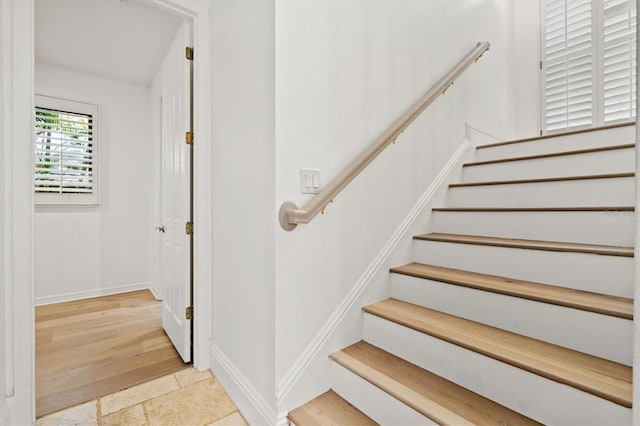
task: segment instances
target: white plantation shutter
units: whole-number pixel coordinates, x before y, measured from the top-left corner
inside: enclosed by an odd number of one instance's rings
[[[592,41],[593,27],[593,17],[591,0],[568,1],[564,0],[546,0],[545,7],[544,64],[546,64],[544,77],[545,105],[545,128],[550,131],[593,125],[594,98],[593,79],[594,45]]]
[[[542,57],[543,127],[548,133],[571,129],[599,126],[622,121],[629,121],[635,118],[635,84],[636,74],[635,59],[636,55],[635,34],[636,5],[634,0],[545,0],[544,5],[542,45]]]
[[[96,165],[96,133],[97,106],[41,96],[36,96],[36,105],[34,113],[34,188],[36,195],[36,204],[97,204]]]
[[[635,60],[636,56],[636,45],[635,41],[636,27],[636,2],[632,0],[610,0],[604,2],[603,23],[603,79],[604,83],[602,95],[604,112],[604,122],[609,123],[634,117],[636,113],[635,108],[636,92],[635,88],[636,70]]]

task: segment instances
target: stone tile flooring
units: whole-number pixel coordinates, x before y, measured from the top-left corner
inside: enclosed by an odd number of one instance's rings
[[[99,398],[95,400],[48,415],[37,420],[35,426],[144,426],[167,426],[171,425],[190,426],[204,425],[217,426],[247,426],[245,421],[232,401],[213,376],[210,371],[200,372],[190,367],[170,375]]]

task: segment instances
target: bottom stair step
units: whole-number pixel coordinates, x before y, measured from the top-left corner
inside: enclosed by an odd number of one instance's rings
[[[333,361],[361,377],[436,423],[461,425],[466,424],[539,424],[524,416],[421,368],[365,342],[361,341],[331,355]]]
[[[378,424],[346,401],[334,392],[330,390],[316,398],[290,412],[288,416],[291,423],[297,426],[316,425],[376,425]]]

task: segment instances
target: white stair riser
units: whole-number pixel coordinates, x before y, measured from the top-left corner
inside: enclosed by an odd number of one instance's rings
[[[364,338],[368,342],[505,406],[545,424],[580,425],[612,425],[631,424],[631,410],[567,385],[561,384],[502,362],[399,325],[372,315],[365,314],[364,325]]]
[[[463,187],[453,187],[448,189],[446,201],[446,207],[575,207],[598,206],[633,206],[635,202],[634,197],[635,180],[633,177],[623,178],[597,179],[516,184],[490,185]]]
[[[339,395],[379,424],[386,425],[396,424],[401,425],[438,425],[429,419],[389,394],[380,389],[349,370],[332,361],[330,365],[330,376],[331,388]]]
[[[630,143],[635,142],[635,126],[627,126],[618,128],[606,130],[538,140],[486,148],[480,148],[476,150],[476,161],[484,161],[516,156],[532,155],[592,148]]]
[[[432,215],[432,232],[490,236],[508,238],[571,242],[593,244],[628,246],[633,246],[634,242],[635,222],[635,212],[598,211],[594,212],[443,212],[435,211]]]
[[[629,298],[633,298],[633,258],[629,257],[596,255],[592,254],[521,249],[454,243],[414,240],[414,261],[421,263],[519,279]]]
[[[628,365],[632,364],[633,321],[570,308],[453,285],[440,282],[397,274],[391,274],[391,297],[409,302],[530,337]]]
[[[538,178],[601,174],[633,172],[635,168],[635,160],[634,149],[630,148],[597,152],[537,159],[496,163],[463,167],[463,182],[469,182],[503,180]]]

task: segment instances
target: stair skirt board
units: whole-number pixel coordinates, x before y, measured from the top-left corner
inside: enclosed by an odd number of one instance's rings
[[[364,323],[364,340],[380,348],[524,415],[545,424],[580,425],[590,424],[607,425],[631,424],[631,409],[567,385],[556,382],[505,363],[370,314],[365,314]]]
[[[618,173],[626,173],[635,171],[634,148],[625,148],[607,151],[578,154],[569,156],[563,156],[485,164],[471,163],[463,167],[463,182],[542,178],[573,175],[584,175]]]
[[[632,365],[632,347],[628,343],[632,341],[633,331],[633,321],[556,305],[488,292],[435,281],[396,274],[391,275],[391,297],[478,322],[610,360],[627,365]]]
[[[634,245],[635,227],[635,211],[580,211],[576,212],[554,211],[459,211],[434,209],[432,216],[432,231],[440,233],[451,233],[485,235],[491,235],[495,237],[543,240],[555,240],[578,243],[611,245],[618,246],[630,246]]]
[[[633,281],[634,259],[630,257],[596,255],[592,254],[521,249],[442,242],[415,240],[414,245],[414,262],[437,265],[445,267],[501,276],[599,293],[628,298],[633,298]]]
[[[528,184],[512,184],[479,186],[457,187],[449,188],[446,199],[446,206],[451,207],[543,207],[547,206],[562,207],[609,206],[619,206],[634,205],[634,198],[635,178],[631,177],[616,178],[527,183]]]

